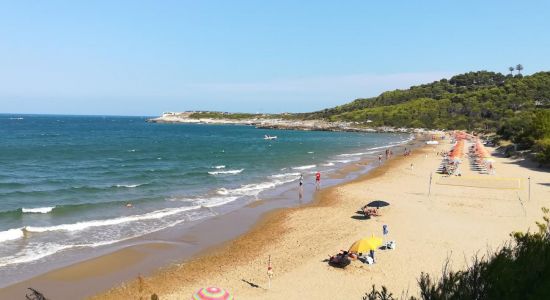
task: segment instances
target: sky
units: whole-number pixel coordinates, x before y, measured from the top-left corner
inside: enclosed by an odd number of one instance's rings
[[[468,71],[487,70],[508,73],[507,67],[522,63],[525,74],[550,70],[550,17],[550,1],[409,1],[285,1],[121,1],[0,1],[0,113],[21,113],[152,116],[168,111],[205,110],[272,113],[313,111],[342,104],[357,98],[375,96],[386,90],[401,89],[417,84],[430,82]]]

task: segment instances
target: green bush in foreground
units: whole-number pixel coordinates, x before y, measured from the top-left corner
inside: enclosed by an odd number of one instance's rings
[[[418,282],[421,294],[417,297],[413,296],[409,299],[437,300],[470,299],[550,299],[550,224],[549,209],[543,208],[544,222],[537,223],[538,233],[512,233],[512,242],[486,258],[480,258],[475,257],[472,263],[467,269],[455,272],[447,270],[446,265],[441,278],[435,280],[428,274],[422,273]],[[372,291],[366,293],[362,300],[390,300],[395,299],[384,286],[380,292],[373,286]]]

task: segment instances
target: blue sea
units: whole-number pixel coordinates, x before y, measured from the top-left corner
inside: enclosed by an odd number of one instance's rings
[[[387,134],[262,130],[251,126],[147,123],[145,117],[27,115],[1,114],[0,119],[0,271],[24,265],[43,263],[57,253],[108,245],[174,226],[181,223],[211,218],[214,210],[221,212],[242,207],[261,198],[265,193],[285,185],[296,185],[300,174],[304,174],[306,181],[312,180],[316,170],[326,174],[367,155],[382,152],[386,146],[404,143],[412,138],[407,134]],[[263,140],[265,134],[279,136],[276,140]]]

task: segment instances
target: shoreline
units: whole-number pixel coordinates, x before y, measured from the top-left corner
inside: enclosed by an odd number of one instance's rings
[[[296,207],[276,209],[259,216],[259,220],[236,238],[214,245],[185,261],[175,260],[161,268],[143,276],[141,280],[135,279],[142,265],[140,254],[148,251],[156,256],[179,250],[175,245],[142,244],[100,257],[85,265],[79,264],[58,270],[19,284],[19,297],[29,283],[71,289],[86,276],[88,280],[111,280],[111,289],[95,295],[92,299],[148,299],[153,292],[163,299],[180,299],[189,297],[198,288],[211,285],[223,287],[240,299],[293,299],[303,297],[302,290],[319,289],[310,297],[358,299],[374,284],[387,286],[394,295],[404,291],[410,295],[416,293],[416,280],[422,271],[438,276],[445,258],[454,258],[450,265],[455,269],[467,264],[467,257],[505,243],[512,231],[526,231],[540,219],[540,207],[550,205],[550,200],[543,195],[550,195],[550,187],[542,184],[550,180],[548,173],[507,158],[496,157],[499,176],[533,177],[533,199],[527,202],[525,185],[510,196],[510,190],[503,191],[446,185],[442,182],[433,182],[431,197],[427,197],[427,176],[436,169],[441,159],[435,156],[436,150],[447,150],[450,146],[446,143],[435,147],[425,146],[417,148],[409,158],[399,155],[353,180],[318,191],[311,202]],[[363,236],[378,232],[382,224],[390,224],[390,239],[398,241],[398,250],[377,252],[378,264],[369,266],[354,262],[345,270],[338,270],[327,266],[323,260]],[[365,220],[354,218],[355,210],[366,202],[375,199],[387,200],[392,204],[379,219]],[[102,271],[102,266],[112,264],[118,260],[135,268],[133,279],[117,285],[117,279]],[[268,255],[271,255],[275,273],[271,289],[267,288],[266,266]],[[179,242],[193,243],[193,236]],[[414,163],[414,171],[409,168],[409,163]],[[339,288],[342,284],[346,286],[346,291]],[[463,240],[472,241],[465,246]],[[261,207],[262,203],[250,204]]]
[[[335,204],[336,200],[334,193],[343,186],[362,182],[382,176],[389,170],[396,167],[400,162],[408,158],[399,155],[351,180],[317,191],[312,200],[297,207],[279,208],[264,213],[246,232],[215,247],[208,248],[205,252],[194,256],[182,263],[166,266],[158,270],[150,277],[146,278],[141,282],[137,279],[112,288],[97,295],[91,299],[115,299],[147,297],[147,294],[156,293],[160,296],[168,291],[155,290],[154,286],[158,286],[169,277],[177,277],[177,282],[181,285],[192,285],[214,274],[219,275],[221,269],[248,265],[250,257],[236,249],[246,249],[246,253],[261,253],[268,248],[271,243],[276,244],[289,228],[285,224],[286,220],[293,212],[314,209],[320,207],[330,207]],[[140,290],[148,290],[143,293],[135,293]],[[417,150],[426,146],[417,145]],[[210,262],[216,260],[216,265]],[[266,236],[265,232],[271,233]]]
[[[261,223],[265,214],[269,215],[271,211],[285,209],[299,205],[309,205],[307,198],[313,196],[314,188],[308,191],[306,186],[306,199],[300,199],[299,203],[293,200],[283,204],[268,200],[260,200],[246,205],[248,212],[230,212],[219,217],[220,221],[210,220],[190,226],[190,233],[183,234],[168,230],[166,232],[149,234],[144,237],[136,238],[129,246],[115,247],[89,259],[58,267],[34,277],[0,288],[0,295],[12,297],[24,295],[26,287],[30,286],[39,290],[43,290],[46,295],[55,296],[54,299],[64,299],[47,291],[51,285],[62,286],[65,290],[63,295],[70,291],[77,292],[74,296],[78,295],[89,296],[134,278],[139,274],[149,275],[154,274],[160,269],[204,253],[225,243],[230,243],[232,239],[237,238],[256,226],[255,223]],[[365,161],[370,158],[364,158],[342,167],[332,176],[326,178],[323,182],[334,182],[338,185],[365,172],[372,172],[370,163]],[[222,224],[218,227],[224,228],[230,225],[231,230],[224,230],[214,238],[212,243],[201,241],[196,238],[209,230],[217,230],[215,224]],[[118,265],[116,269],[104,267],[100,270],[88,270],[94,265],[103,266]],[[399,145],[387,145],[394,149],[405,146],[410,148],[409,144],[416,141],[412,140]],[[123,263],[119,260],[126,255],[133,258]],[[290,195],[279,195],[279,197],[291,198],[295,194]],[[199,243],[203,247],[196,247]]]
[[[507,190],[483,191],[473,187],[450,187],[438,182],[432,186],[432,197],[427,197],[427,175],[436,168],[440,161],[432,147],[426,146],[416,150],[410,157],[399,156],[355,180],[320,191],[312,202],[296,208],[280,209],[269,213],[247,233],[183,264],[163,269],[139,282],[135,280],[95,296],[94,299],[114,299],[147,297],[156,292],[162,299],[181,299],[189,296],[200,287],[213,285],[222,287],[241,299],[301,299],[307,294],[309,298],[333,298],[358,299],[375,284],[387,286],[393,294],[416,294],[416,280],[422,271],[438,276],[446,257],[451,259],[450,266],[455,269],[464,266],[472,255],[504,244],[512,231],[526,231],[541,217],[540,207],[550,204],[542,195],[550,192],[550,188],[542,184],[549,178],[544,171],[528,169],[507,158],[497,158],[497,170],[504,176],[529,175],[535,183],[533,199],[523,205],[523,213],[515,195],[509,198]],[[377,265],[369,266],[354,262],[345,271],[328,267],[323,260],[363,236],[378,232],[382,224],[390,224],[390,239],[396,239],[399,245],[397,250],[379,251]],[[369,199],[381,199],[390,200],[391,205],[379,219],[361,220],[353,217],[354,211]],[[268,289],[266,271],[267,259],[270,254],[275,275]],[[525,197],[526,189],[519,189],[516,194]],[[447,143],[436,148],[447,150]],[[407,169],[412,162],[416,169]],[[464,240],[472,241],[465,245]]]

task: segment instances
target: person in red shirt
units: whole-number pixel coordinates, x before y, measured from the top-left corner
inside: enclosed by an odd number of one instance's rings
[[[315,176],[316,178],[316,188],[319,189],[320,187],[320,181],[321,175],[319,171],[317,171]]]

